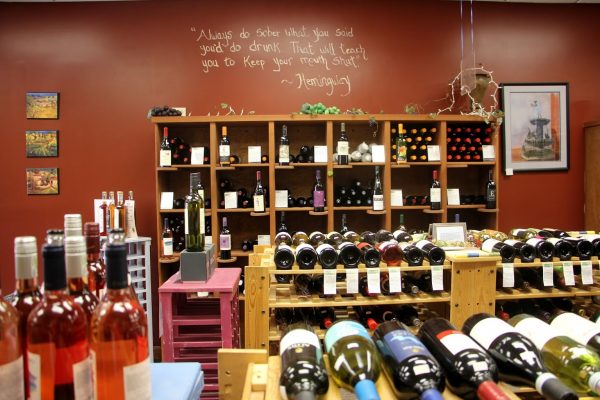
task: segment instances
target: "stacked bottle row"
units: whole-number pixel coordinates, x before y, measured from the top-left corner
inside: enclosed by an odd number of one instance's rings
[[[596,323],[600,323],[600,306],[598,298],[592,296],[592,301],[580,299],[573,299],[557,297],[551,298],[537,298],[533,299],[527,298],[515,300],[499,301],[496,302],[496,315],[502,319],[507,320],[516,315],[522,313],[533,315],[549,323],[555,314],[563,312],[571,312],[590,320]]]
[[[124,200],[124,194],[121,190],[116,192],[116,199],[113,191],[108,192],[104,191],[101,194],[101,199],[97,201],[98,207],[97,213],[100,217],[99,224],[101,236],[106,236],[109,229],[123,229],[127,238],[138,238],[135,217],[135,202],[133,196],[133,190],[128,191],[128,198]]]
[[[483,128],[477,127],[473,128],[469,127],[448,127],[446,136],[447,144],[447,160],[454,162],[474,162],[483,161],[483,145],[491,145],[492,141],[491,136],[494,130],[490,127]]]
[[[192,164],[192,159],[191,146],[180,137],[175,136],[169,137],[168,127],[163,127],[163,133],[160,146],[159,161],[159,165],[162,167],[169,167],[173,165]],[[210,153],[205,146],[203,153],[202,159],[195,162],[199,164],[210,164]]]
[[[328,372],[337,385],[353,391],[358,400],[381,399],[375,383],[383,372],[399,398],[418,397],[425,399],[442,399],[441,392],[447,388],[459,397],[489,400],[510,398],[496,385],[499,380],[518,386],[530,386],[545,398],[555,400],[577,399],[579,395],[596,395],[600,389],[600,356],[596,353],[600,347],[600,326],[572,313],[557,313],[550,325],[528,314],[519,314],[507,321],[485,313],[475,314],[466,320],[461,331],[443,318],[435,317],[425,320],[418,329],[416,336],[390,312],[393,319],[377,323],[359,308],[356,312],[358,320],[339,320],[327,327],[331,323],[330,314],[324,313],[317,316],[325,322],[324,347],[329,359],[329,371],[324,368],[320,339],[304,321],[294,323],[286,327],[280,343],[280,352],[282,364],[280,383],[282,392],[290,399],[307,399],[328,392]]]
[[[219,181],[220,201],[220,209],[231,208],[236,208],[236,207],[226,206],[226,201],[225,199],[228,194],[235,195],[236,201],[237,208],[251,208],[256,212],[264,212],[265,208],[269,208],[269,203],[268,186],[263,186],[262,181],[262,176],[261,171],[256,171],[256,184],[254,189],[251,193],[245,188],[238,185],[237,190],[229,178],[224,178]]]
[[[557,263],[553,263],[547,267],[527,268],[512,268],[509,266],[498,270],[496,277],[496,290],[504,290],[510,293],[514,290],[518,290],[526,293],[533,289],[542,290],[551,290],[555,288],[562,290],[568,290],[573,287],[587,288],[595,285],[595,280],[593,275],[591,262],[586,270],[585,265],[582,271],[581,265],[569,265],[565,266]]]
[[[43,292],[37,281],[37,249],[36,238],[32,236],[16,237],[15,242],[16,291],[12,296],[12,305],[5,303],[0,305],[0,320],[8,319],[19,329],[12,329],[10,325],[0,324],[9,329],[0,334],[1,349],[0,364],[3,391],[10,399],[33,398],[59,398],[63,399],[90,398],[102,399],[125,398],[126,394],[134,391],[137,398],[151,399],[151,393],[147,319],[130,282],[127,264],[127,249],[124,232],[121,228],[109,231],[105,252],[106,267],[100,257],[100,239],[98,223],[86,223],[83,230],[80,214],[66,214],[64,230],[49,230],[42,248],[44,277]],[[10,366],[4,363],[5,354],[12,358]]]
[[[409,162],[425,162],[429,161],[428,152],[428,146],[437,144],[436,134],[437,136],[437,127],[410,127],[406,130],[403,123],[398,123],[397,128],[393,125],[391,129],[391,160],[396,163]]]

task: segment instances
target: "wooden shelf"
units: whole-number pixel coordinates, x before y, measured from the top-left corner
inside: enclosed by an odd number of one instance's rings
[[[209,164],[173,164],[172,167],[179,169],[202,168],[209,168],[212,166]]]
[[[178,169],[174,167],[157,167],[157,171],[160,172],[174,172],[178,171]]]
[[[250,213],[250,214],[254,213],[254,212],[253,208],[238,208],[228,209],[220,208],[216,210],[219,213]],[[270,208],[266,208],[266,209],[265,213],[255,213],[258,215],[268,215],[269,213]]]
[[[400,168],[407,168],[425,166],[441,166],[441,162],[435,161],[437,162],[408,162],[397,164],[392,162],[390,167],[393,169]]]
[[[369,206],[352,206],[344,207],[340,206],[338,207],[333,207],[334,211],[366,211],[371,209],[373,207]]]
[[[231,253],[232,257],[248,257],[251,253],[250,251],[236,250],[232,250]]]
[[[427,294],[421,293],[414,295],[403,293],[387,295],[381,295],[366,297],[360,294],[350,295],[338,295],[327,297],[320,297],[317,295],[284,299],[276,295],[276,288],[271,287],[269,302],[269,308],[293,308],[316,307],[333,307],[356,306],[370,306],[400,304],[431,303],[450,303],[450,294],[444,291],[437,294]]]
[[[429,208],[425,208],[424,210],[423,208],[423,213],[432,214],[443,214],[444,210],[443,209],[439,210],[433,210]]]
[[[170,258],[161,257],[159,258],[159,262],[163,264],[178,263],[180,259],[179,254],[178,252],[176,256],[174,253],[174,256]]]
[[[235,164],[231,164],[231,167],[236,168],[250,168],[252,167],[265,168],[269,167],[269,163],[237,163]]]
[[[185,210],[186,209],[161,209],[158,211],[162,214],[184,214]],[[211,216],[211,210],[206,208],[205,209],[205,215],[206,217]]]
[[[350,165],[354,167],[355,166],[383,166],[387,163],[383,162],[350,162]]]
[[[316,216],[324,216],[328,215],[328,211],[327,210],[320,212],[318,212],[310,210],[308,213],[309,215]]]
[[[334,164],[333,167],[333,169],[349,169],[353,168],[353,165],[350,164],[346,165],[342,165]]]
[[[372,215],[384,215],[388,212],[385,210],[377,211],[371,210],[373,209],[370,209],[366,210],[366,213]]]
[[[221,259],[219,256],[217,259],[217,263],[223,264],[232,263],[236,262],[237,261],[237,257],[232,256],[230,259],[225,259],[227,260]]]
[[[391,206],[390,209],[395,210],[421,210],[430,209],[430,206],[424,205],[422,205],[417,206]]]
[[[309,274],[319,275],[324,274],[325,269],[322,268],[320,264],[315,265],[315,269],[300,269],[296,263],[291,270],[279,270],[273,267],[269,268],[269,273],[276,275],[297,275],[311,273]],[[400,267],[402,273],[415,272],[430,271],[431,267],[427,261],[424,261],[422,266],[408,266],[408,263],[403,262],[398,266],[388,266],[384,263],[381,264],[379,268],[381,273],[385,273],[389,272],[389,268]],[[359,264],[358,269],[359,273],[364,273],[373,268],[368,268],[363,264]],[[339,274],[349,270],[342,265],[337,265],[336,270]],[[441,268],[445,270],[450,270],[452,266],[448,263],[446,263]]]
[[[275,165],[274,169],[275,168],[277,170],[293,170],[295,167],[292,165]]]
[[[532,288],[526,291],[523,291],[511,289],[505,289],[496,292],[496,301],[501,300],[510,300],[525,299],[542,298],[565,297],[585,297],[594,296],[600,294],[600,286],[590,285],[586,289],[575,287],[565,290],[558,289],[553,287],[548,289],[542,290]]]
[[[287,208],[279,207],[274,209],[276,210],[274,211],[297,212],[308,212],[313,210],[313,207],[291,207]]]
[[[488,209],[484,207],[480,207],[482,208],[477,208],[478,213],[479,212],[486,213],[495,213],[499,212],[499,209],[497,208],[492,209]]]
[[[534,262],[528,263],[521,262],[521,260],[517,259],[514,260],[513,265],[516,268],[521,268],[542,267],[546,262],[541,262],[539,258],[535,258]],[[548,261],[554,266],[560,266],[566,261],[561,261],[555,257],[552,261]],[[581,265],[581,261],[577,257],[573,257],[570,261],[573,265]],[[598,265],[599,261],[597,256],[593,256],[591,260],[583,260],[586,261],[590,261],[594,265]],[[502,264],[498,264],[497,267],[502,268]]]
[[[492,166],[496,165],[496,161],[491,161],[469,162],[454,162],[450,161],[446,163],[448,169],[449,168],[466,168],[472,166]]]
[[[256,212],[252,211],[250,212],[250,216],[254,217],[258,217],[269,216],[269,211],[268,209],[264,212]]]
[[[447,205],[447,209],[476,209],[478,210],[486,206],[482,204],[462,204],[460,205]]]

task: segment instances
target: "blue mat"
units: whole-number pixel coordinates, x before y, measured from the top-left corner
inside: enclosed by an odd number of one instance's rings
[[[176,363],[151,363],[152,385],[152,400],[198,400],[204,385],[204,374],[201,368],[201,364],[197,362],[180,362]]]

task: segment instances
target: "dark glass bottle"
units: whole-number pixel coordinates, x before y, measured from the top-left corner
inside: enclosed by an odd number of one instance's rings
[[[493,170],[490,169],[489,174],[488,180],[486,184],[486,195],[485,193],[486,207],[488,209],[495,209],[497,200],[496,199],[496,184],[493,178]]]
[[[443,265],[445,258],[445,252],[442,248],[437,246],[431,242],[427,240],[421,240],[414,245],[422,250],[425,256],[431,265]]]
[[[349,242],[342,242],[337,246],[338,258],[339,262],[344,265],[345,268],[356,268],[360,262],[362,257],[362,253],[358,248],[355,243]]]
[[[432,210],[441,210],[441,188],[440,183],[438,179],[438,171],[434,169],[432,181],[430,187],[430,206]]]
[[[228,225],[227,217],[223,217],[222,222],[222,226],[221,231],[219,237],[220,259],[227,260],[231,259],[231,234]]]
[[[316,251],[310,244],[303,242],[298,245],[295,249],[295,258],[299,268],[302,269],[313,269],[318,260],[318,256]]]
[[[554,245],[551,243],[542,239],[533,237],[527,240],[526,243],[533,246],[536,251],[536,256],[543,262],[553,261],[554,249]],[[524,230],[520,230],[519,233],[523,231]]]
[[[370,244],[366,242],[362,242],[356,245],[362,254],[362,259],[364,263],[367,268],[375,268],[379,266],[381,259],[381,253],[374,247]]]
[[[321,180],[321,174],[320,170],[316,170],[316,179],[312,194],[313,196],[313,212],[323,212],[325,209],[325,188]]]
[[[266,209],[265,206],[265,190],[262,184],[261,171],[256,171],[256,184],[255,189],[253,195],[253,208],[254,212],[260,213],[264,213]]]
[[[230,145],[230,141],[227,135],[227,127],[223,125],[221,135],[219,146],[219,161],[221,166],[226,166],[230,164],[230,158],[231,152]]]
[[[565,240],[554,237],[548,237],[545,241],[552,243],[554,246],[554,256],[559,258],[560,261],[567,261],[571,259],[573,255],[574,251],[573,245]]]
[[[594,253],[594,247],[592,243],[588,240],[580,238],[575,238],[567,237],[563,239],[572,245],[574,251],[574,255],[578,257],[581,260],[590,260]]]
[[[373,211],[384,211],[384,194],[380,174],[380,170],[379,166],[375,166],[375,180],[373,190],[373,198],[372,207]]]
[[[424,252],[413,244],[405,242],[398,243],[398,246],[402,253],[402,258],[407,262],[409,266],[421,266],[425,257]]]
[[[186,250],[190,252],[197,252],[204,251],[204,232],[201,228],[201,225],[204,226],[204,210],[202,198],[200,196],[197,189],[200,179],[199,173],[190,173],[190,193],[186,198],[184,216],[185,214],[185,234]]]
[[[277,233],[284,232],[289,232],[287,225],[285,221],[285,212],[281,212],[280,216],[280,220],[279,224],[277,228]]]
[[[348,138],[346,134],[345,123],[342,121],[340,129],[340,136],[337,143],[337,163],[340,165],[348,165],[349,161],[349,143]]]
[[[394,238],[393,234],[389,231],[385,229],[380,229],[380,230],[376,232],[375,237],[377,242],[384,242],[394,240]]]
[[[534,247],[527,243],[512,239],[508,239],[503,242],[514,247],[516,251],[516,256],[520,259],[522,263],[529,263],[535,261],[536,252]]]
[[[287,125],[282,125],[282,131],[279,148],[279,154],[278,159],[280,165],[289,165],[290,161],[289,142],[287,135]]]
[[[281,270],[291,270],[295,262],[295,256],[294,252],[290,246],[286,244],[281,243],[275,248],[274,255],[274,262],[276,269]],[[290,281],[290,275],[276,275],[276,280],[281,283],[286,283]]]
[[[482,243],[481,248],[484,251],[490,253],[499,253],[503,263],[509,263],[513,262],[516,255],[516,249],[512,246],[504,242],[491,238],[489,238]]]
[[[318,257],[319,262],[323,269],[335,269],[337,265],[338,259],[338,254],[334,247],[327,243],[322,243],[316,248],[316,252]]]

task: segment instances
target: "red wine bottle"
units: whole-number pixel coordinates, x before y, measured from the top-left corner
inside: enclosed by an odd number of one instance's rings
[[[427,240],[421,240],[414,245],[422,250],[430,265],[443,265],[445,258],[445,251],[440,247],[439,247]]]
[[[417,247],[411,243],[402,242],[398,244],[398,245],[402,252],[402,258],[407,262],[409,266],[421,266],[423,262],[425,255],[422,250]]]
[[[394,240],[388,240],[390,241],[381,242],[376,245],[376,247],[381,254],[381,259],[389,266],[395,266],[400,265],[402,258],[402,252],[398,246],[398,243]]]
[[[481,250],[490,253],[499,253],[503,263],[512,263],[516,255],[516,249],[508,244],[492,238],[489,238],[483,242],[481,246]]]
[[[571,244],[574,250],[574,254],[581,260],[590,260],[594,253],[594,247],[590,241],[585,239],[579,238],[575,238],[567,237],[562,239]]]
[[[574,251],[573,245],[565,240],[554,237],[548,237],[545,241],[552,243],[554,246],[554,256],[559,258],[560,261],[567,261],[571,259],[573,255]]]
[[[434,169],[433,173],[433,177],[432,182],[430,186],[430,206],[432,210],[441,210],[441,188],[440,183],[438,179],[438,171]]]
[[[338,254],[334,247],[327,243],[323,243],[316,248],[316,252],[318,257],[319,262],[323,269],[335,269],[337,265],[338,259]]]
[[[281,243],[276,248],[274,252],[274,262],[276,269],[281,270],[291,270],[295,262],[295,255],[291,247],[287,244]],[[276,280],[281,283],[289,282],[290,278],[289,275],[276,275]]]
[[[548,372],[543,363],[541,354],[533,342],[506,322],[487,313],[478,313],[467,319],[463,326],[463,332],[469,335],[479,343],[492,357],[498,366],[499,376],[502,380],[515,385],[524,385],[533,387],[545,398],[551,400],[573,400],[578,398],[574,392],[568,388],[554,375]]]
[[[375,248],[367,242],[362,242],[357,245],[358,249],[362,252],[362,259],[364,263],[367,268],[375,268],[379,266],[381,259],[381,253]]]
[[[478,398],[482,400],[504,400],[509,399],[496,384],[498,377],[497,366],[491,357],[470,337],[457,330],[448,320],[441,318],[432,318],[425,321],[419,331],[419,337],[442,366],[445,372],[449,389],[460,397],[470,399]]]
[[[536,255],[535,248],[529,244],[516,240],[512,239],[508,239],[503,242],[514,247],[516,251],[516,257],[519,257],[522,263],[529,263],[534,261]]]
[[[486,184],[486,195],[485,193],[486,207],[488,209],[496,209],[496,184],[493,178],[493,171],[491,168],[489,171],[489,176],[488,180]]]
[[[543,262],[553,261],[554,248],[553,244],[549,242],[539,238],[531,238],[526,241],[527,244],[531,245],[535,248],[537,257]]]
[[[444,390],[445,382],[442,370],[435,358],[417,338],[396,320],[381,323],[376,329],[373,336],[379,351],[384,360],[383,364],[384,370],[397,393],[399,398],[409,398],[417,395],[423,400],[439,400],[443,399],[440,392]]]

